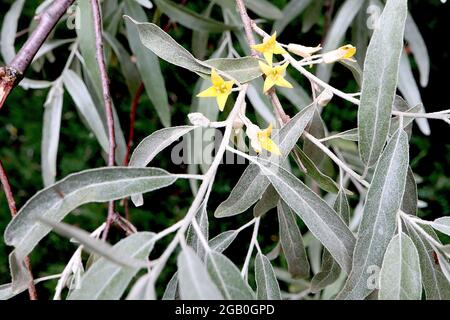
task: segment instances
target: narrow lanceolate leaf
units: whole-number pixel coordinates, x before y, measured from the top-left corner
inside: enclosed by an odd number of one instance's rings
[[[226,200],[219,205],[214,214],[217,217],[226,217],[236,215],[246,211],[252,205],[259,200],[262,195],[269,184],[267,177],[262,174],[260,168],[255,164],[250,164],[246,169]],[[313,116],[314,108],[311,106],[302,110],[274,135],[273,138],[278,145],[283,155],[280,161],[284,160],[295,145]],[[267,159],[278,160],[279,156],[272,156]]]
[[[7,300],[15,296],[16,295],[13,291],[12,286],[12,284],[3,284],[5,285],[0,285],[0,300]]]
[[[301,28],[302,33],[308,33],[314,25],[315,26],[320,20],[320,18],[322,14],[322,10],[324,5],[325,0],[317,0],[310,3],[310,4],[305,10],[302,21],[302,30]]]
[[[341,269],[337,263],[325,248],[322,255],[322,262],[320,271],[314,276],[311,282],[311,292],[318,292],[321,290],[337,281],[341,273]],[[335,201],[334,206],[335,211],[338,213],[347,225],[349,224],[350,216],[350,209],[346,195],[344,190],[340,190]]]
[[[212,279],[219,289],[225,299],[230,300],[252,300],[255,298],[254,293],[246,281],[242,278],[239,270],[232,261],[222,254],[212,251],[207,254],[207,259],[206,263],[208,272]]]
[[[172,277],[169,281],[167,285],[163,295],[162,300],[176,300],[178,296],[178,272],[175,272]]]
[[[113,247],[104,241],[93,237],[87,232],[79,228],[61,222],[57,223],[47,219],[40,217],[37,219],[42,223],[47,225],[52,228],[53,231],[69,239],[74,239],[77,243],[81,244],[86,251],[101,256],[114,263],[124,267],[146,267],[141,262],[127,256],[123,256],[119,255],[114,251]]]
[[[269,1],[265,0],[246,0],[245,3],[246,7],[255,13],[260,17],[274,20],[277,19],[281,19],[283,18],[283,14],[280,9],[279,9]]]
[[[284,255],[288,264],[288,269],[291,275],[295,278],[305,278],[309,276],[310,272],[310,268],[306,252],[301,233],[297,224],[295,216],[287,204],[281,199],[278,204],[279,235]]]
[[[138,22],[129,16],[125,16],[129,21],[129,23],[134,23],[139,33],[140,39],[143,45],[149,49],[160,58],[170,63],[197,73],[206,76],[210,74],[213,67],[241,83],[247,82],[260,76],[261,72],[257,67],[258,63],[258,59],[253,57],[235,58],[212,59],[204,62],[197,59],[188,51],[174,40],[170,35],[165,32],[155,24]]]
[[[323,48],[323,52],[328,52],[337,48],[341,45],[347,31],[354,19],[364,3],[364,1],[360,0],[347,0],[339,9],[335,17],[328,33],[324,42]],[[332,66],[331,64],[322,64],[318,66],[317,75],[321,79],[326,82],[330,81]]]
[[[83,68],[86,75],[87,87],[91,93],[95,108],[101,119],[105,132],[107,132],[107,119],[106,110],[104,106],[102,84],[99,67],[97,61],[95,43],[96,39],[95,32],[95,27],[91,3],[90,1],[79,1],[78,4],[80,10],[77,19],[79,19],[79,28],[76,28],[79,47],[84,61]],[[116,145],[115,160],[116,164],[120,165],[123,163],[127,147],[124,136],[114,104],[113,105],[113,110],[115,138]]]
[[[80,113],[85,120],[90,129],[96,137],[103,150],[107,153],[109,152],[109,142],[107,134],[100,115],[86,86],[80,77],[72,70],[69,69],[64,72],[62,77],[64,85]]]
[[[16,37],[16,32],[18,24],[19,18],[21,14],[25,0],[18,0],[13,3],[8,11],[4,17],[0,37],[1,42],[0,49],[4,62],[8,64],[14,57],[16,53],[14,45]]]
[[[278,34],[282,34],[281,33],[289,23],[293,20],[304,11],[311,2],[311,0],[291,0],[283,9],[282,11],[283,17],[277,20],[276,21],[273,28],[273,31],[277,31]]]
[[[134,26],[132,22],[126,20],[126,28],[129,42],[132,50],[137,59],[137,66],[146,90],[147,94],[156,110],[157,113],[162,123],[165,127],[169,127],[171,122],[170,108],[169,107],[168,98],[163,75],[160,68],[159,60],[153,53],[148,51],[142,44],[139,37],[139,33]],[[132,1],[127,1],[125,8],[126,13],[142,21],[146,21],[147,17],[145,11],[136,3]]]
[[[258,59],[251,57],[244,57],[240,58],[218,58],[210,59],[203,62],[210,67],[215,69],[220,70],[228,75],[242,83],[248,82],[261,76],[261,71],[259,66]]]
[[[149,49],[160,58],[170,63],[187,69],[193,72],[207,73],[209,69],[192,55],[192,54],[179,44],[168,34],[156,25],[151,23],[139,22],[129,16],[125,16],[125,18],[135,24],[139,32],[140,39],[143,45]]]
[[[449,236],[450,236],[450,217],[442,217],[433,221],[431,225],[434,229],[443,233]]]
[[[202,31],[198,31],[194,30],[192,33],[192,38],[191,45],[193,54],[200,59],[204,59],[207,53],[208,49],[209,32]],[[201,14],[206,17],[210,17],[211,13],[212,10],[214,6],[214,2],[210,2],[207,7],[203,10]]]
[[[281,300],[281,294],[278,282],[275,273],[271,264],[268,258],[260,253],[258,253],[255,259],[255,275],[257,287],[257,300]]]
[[[177,260],[178,270],[178,280],[181,299],[186,300],[221,300],[224,298],[208,273],[206,267],[199,257],[196,254],[193,249],[189,247],[185,247],[179,255]]]
[[[204,261],[205,255],[205,249],[203,244],[199,236],[196,231],[191,224],[188,229],[186,235],[186,241],[189,246],[192,247],[199,257]],[[200,206],[197,211],[195,217],[197,223],[205,240],[208,241],[209,237],[209,224],[208,215],[206,207],[206,202],[204,201]]]
[[[408,223],[406,225],[406,231],[414,243],[418,251],[420,262],[420,267],[422,275],[422,282],[427,300],[450,300],[450,283],[442,272],[440,267],[435,258],[435,254],[434,249],[424,237],[421,233]],[[432,228],[428,226],[422,226],[425,231],[436,240],[438,239]]]
[[[209,245],[211,249],[215,251],[220,253],[226,250],[229,246],[235,239],[239,233],[235,230],[230,230],[222,233],[213,238],[209,241]]]
[[[399,130],[390,140],[377,165],[369,188],[361,222],[359,227],[357,240],[353,258],[352,270],[343,289],[337,297],[341,299],[363,299],[371,293],[375,288],[368,286],[368,278],[372,276],[373,268],[380,268],[387,247],[395,232],[397,213],[400,208],[405,187],[409,159],[408,136],[403,130]]]
[[[353,251],[355,243],[355,237],[345,223],[331,207],[315,193],[296,177],[291,173],[276,165],[260,159],[258,162],[261,168],[277,191],[280,196],[287,204],[303,221],[314,236],[324,245],[346,273],[350,272]]]
[[[413,55],[417,64],[420,74],[420,83],[422,87],[426,87],[428,85],[430,69],[430,59],[427,47],[425,42],[411,14],[409,13],[406,21],[405,32],[405,40],[407,41]]]
[[[378,27],[374,31],[368,50],[364,66],[364,75],[363,79],[361,100],[358,113],[359,143],[359,149],[362,161],[369,167],[373,166],[377,161],[382,151],[388,136],[391,112],[397,85],[400,58],[403,48],[403,37],[405,24],[407,13],[407,0],[388,0],[384,10],[380,18]]]
[[[407,178],[406,179],[405,191],[403,196],[402,205],[402,211],[411,215],[416,215],[417,213],[418,196],[417,185],[415,179],[414,174],[410,166],[408,166]]]
[[[110,261],[102,257],[93,264],[81,278],[80,286],[69,294],[68,300],[115,300],[120,299],[130,282],[140,269],[133,267],[124,267]],[[153,247],[154,243],[153,238],[155,233],[145,232],[138,232],[118,242],[113,248],[112,253],[119,256],[128,257],[135,260],[140,260],[143,262],[147,260],[149,254]]]
[[[156,300],[156,296],[155,287],[153,282],[150,277],[150,276],[149,272],[139,278],[135,283],[130,289],[130,291],[126,298],[126,300]]]
[[[253,213],[255,217],[259,217],[265,214],[272,209],[276,207],[278,203],[280,198],[273,186],[269,185],[261,197],[261,198],[254,207]]]
[[[310,124],[307,129],[309,133],[318,139],[324,138],[326,134],[325,124],[318,109],[316,109],[313,116]],[[316,166],[320,166],[322,162],[325,157],[323,151],[308,139],[305,139],[303,146],[303,150],[305,154],[309,157]]]
[[[296,153],[299,157],[299,159],[305,168],[306,170],[306,175],[313,179],[322,190],[332,193],[337,193],[339,190],[337,183],[332,180],[331,178],[320,171],[315,164],[305,153],[305,152],[298,147],[295,147]],[[293,158],[297,161],[298,163],[297,158]]]
[[[155,3],[161,11],[170,17],[172,21],[178,22],[182,25],[193,30],[201,31],[205,31],[217,33],[223,32],[223,31],[236,29],[236,26],[229,25],[204,16],[193,11],[189,9],[184,6],[177,4],[169,0],[154,0]]]
[[[132,58],[119,40],[112,35],[106,32],[105,31],[103,35],[105,40],[109,45],[119,61],[122,72],[126,83],[129,90],[130,95],[134,96],[141,83],[141,78],[138,71],[135,63],[133,63]]]
[[[425,112],[425,108],[423,107],[422,98],[419,89],[412,71],[411,65],[409,60],[405,52],[401,55],[399,71],[398,88],[401,93],[410,106],[415,106],[421,104],[422,106],[418,112]],[[430,135],[430,127],[427,118],[415,118],[416,121],[422,133],[426,135]]]
[[[406,234],[402,233],[396,235],[390,242],[384,257],[380,275],[380,280],[379,299],[386,300],[420,300],[422,293],[422,285],[421,272],[418,252],[412,240]]]
[[[42,138],[41,153],[41,163],[44,186],[49,186],[55,182],[57,162],[57,154],[59,142],[61,118],[63,103],[63,96],[64,92],[61,81],[56,81],[49,92],[44,107],[45,106]]]
[[[17,216],[8,225],[5,232],[5,242],[9,245],[16,247],[16,253],[18,257],[23,257],[29,253],[43,237],[51,231],[50,227],[42,225],[37,219],[43,217],[53,222],[59,222],[69,213],[76,208],[84,204],[94,202],[104,202],[121,199],[136,193],[149,192],[172,184],[177,179],[164,170],[155,168],[142,168],[116,167],[114,168],[102,168],[85,171],[71,175],[34,195],[19,211]]]
[[[181,126],[179,127],[172,127],[159,130],[142,140],[140,144],[135,149],[130,159],[129,166],[132,167],[146,167],[153,159],[157,154],[184,135],[196,128],[192,126]],[[132,195],[132,202],[137,206],[143,205],[143,198],[141,194]]]
[[[153,5],[151,1],[149,0],[134,0],[142,6],[148,9],[152,9],[153,7]]]

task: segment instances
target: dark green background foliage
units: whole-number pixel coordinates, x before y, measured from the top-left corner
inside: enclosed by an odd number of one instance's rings
[[[0,156],[9,175],[18,208],[37,191],[43,188],[40,167],[40,147],[42,131],[43,104],[47,94],[46,90],[24,90],[16,87],[0,114]],[[419,184],[419,198],[428,203],[428,207],[420,209],[419,215],[428,219],[450,214],[450,146],[448,142],[448,124],[434,120],[431,124],[431,136],[425,137],[415,126],[411,149],[411,161],[414,172],[422,178]],[[427,43],[431,58],[431,75],[428,87],[421,90],[428,113],[449,107],[448,85],[450,42],[445,36],[450,28],[450,5],[443,5],[437,0],[431,1],[409,0],[411,11]],[[96,140],[83,125],[70,99],[66,96],[63,112],[58,160],[58,179],[77,171],[105,165],[104,157]],[[192,197],[187,181],[181,181],[172,186],[145,196],[145,205],[139,209],[131,208],[131,221],[141,230],[159,231],[183,217],[189,207]],[[175,126],[185,124],[190,107],[196,75],[187,71],[161,62],[172,109],[172,121]],[[60,273],[76,247],[68,241],[52,232],[30,256],[36,276]],[[114,102],[118,110],[124,132],[128,132],[129,112],[131,100],[114,56],[108,65]],[[356,122],[356,108],[336,98],[324,111],[323,116],[330,131],[340,131],[353,128]],[[280,42],[286,43],[290,42],[312,45],[320,43],[324,35],[325,15],[323,13],[318,22],[307,35],[301,35],[301,16],[292,23],[280,37]],[[244,166],[221,166],[209,206],[211,210],[224,200],[243,170]],[[137,113],[135,144],[161,126],[149,99],[143,94]],[[105,218],[107,205],[88,205],[78,209],[65,220],[70,223],[93,231]],[[68,55],[67,46],[55,50],[56,62],[51,64],[47,61],[40,75],[35,74],[30,70],[30,77],[55,79],[61,71]],[[355,91],[355,82],[347,80],[352,76],[342,66],[336,66],[333,81],[350,93]],[[273,215],[264,220],[260,233],[267,235],[262,243],[272,247],[276,242],[278,229],[276,224],[270,224]],[[219,220],[211,219],[212,234],[234,227],[237,221],[247,221],[251,212],[237,218]],[[158,156],[153,165],[175,173],[184,172],[187,168],[170,163],[170,149]],[[6,255],[10,250],[0,240],[0,283],[10,282]],[[192,31],[176,25],[169,33],[188,49],[191,44]],[[26,1],[18,30],[26,29],[39,1]],[[10,219],[4,194],[0,194],[0,234]],[[240,241],[248,241],[249,237],[247,229],[229,250],[243,258],[245,247],[236,245]],[[188,7],[198,12],[203,10],[205,1],[188,1]],[[0,0],[1,8],[0,23],[13,0]],[[75,37],[75,32],[61,27],[57,31],[61,38]],[[56,282],[52,281],[38,288],[43,297],[51,293],[44,288],[53,288]],[[210,38],[210,53],[215,49],[216,35]],[[281,8],[287,0],[272,1]],[[287,111],[293,114],[295,109],[286,102]],[[165,25],[168,19],[163,16],[159,24]],[[167,281],[170,274],[166,272],[161,279]],[[123,236],[115,229],[113,236],[118,237]],[[25,35],[17,39],[18,43],[25,41]],[[123,212],[123,207],[118,205],[118,210]],[[343,1],[336,1],[336,8]],[[299,83],[305,83],[298,76]]]

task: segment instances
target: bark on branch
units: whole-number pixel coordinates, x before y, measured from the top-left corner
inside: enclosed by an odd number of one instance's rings
[[[54,0],[52,4],[38,17],[39,22],[36,28],[30,36],[17,54],[9,64],[8,66],[2,67],[0,69],[0,109],[13,88],[20,82],[26,70],[54,27],[67,10],[74,0]]]

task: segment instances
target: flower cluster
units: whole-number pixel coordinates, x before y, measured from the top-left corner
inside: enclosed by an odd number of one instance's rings
[[[275,86],[289,88],[293,88],[292,84],[285,79],[286,72],[289,62],[273,63],[273,55],[285,55],[289,52],[294,54],[303,58],[301,62],[312,65],[319,63],[333,63],[340,60],[346,60],[355,61],[351,58],[356,54],[356,48],[351,45],[346,45],[332,51],[321,54],[316,54],[323,49],[320,45],[315,47],[309,47],[296,44],[281,45],[276,40],[276,31],[272,36],[268,36],[264,38],[262,43],[251,46],[253,50],[262,54],[266,62],[259,61],[259,66],[265,78],[263,92],[266,93]],[[243,125],[246,125],[246,133],[250,140],[252,148],[259,154],[263,149],[277,155],[281,155],[280,149],[270,137],[272,133],[273,127],[271,123],[268,128],[263,130],[253,123],[243,113],[239,115],[244,118]],[[225,80],[219,75],[217,70],[211,69],[211,78],[212,86],[198,94],[197,97],[215,97],[220,111],[223,111],[229,96],[233,91],[234,80]],[[322,93],[319,105],[327,105],[333,94],[327,91]]]

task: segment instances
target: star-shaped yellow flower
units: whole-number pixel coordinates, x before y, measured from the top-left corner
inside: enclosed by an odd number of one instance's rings
[[[270,37],[269,37],[263,41],[263,43],[251,46],[252,48],[253,49],[263,54],[266,60],[271,67],[273,59],[273,54],[284,54],[288,53],[276,42],[276,32]]]
[[[279,148],[274,141],[270,138],[273,127],[271,123],[267,129],[261,130],[258,126],[253,124],[248,124],[246,132],[250,140],[252,148],[258,153],[261,153],[263,148],[264,149],[276,155],[280,156],[281,152]]]
[[[350,45],[345,45],[335,50],[325,53],[322,57],[324,62],[327,63],[332,63],[341,60],[348,60],[355,61],[351,58],[356,54],[356,49],[354,46]]]
[[[259,62],[259,65],[266,77],[264,84],[263,92],[266,92],[275,85],[283,87],[294,88],[288,81],[284,79],[284,75],[287,67],[290,63],[286,63],[282,65],[274,67],[269,66],[263,62]]]
[[[272,132],[273,127],[270,123],[269,127],[257,133],[258,140],[262,148],[270,152],[279,156],[281,155],[281,152],[279,148],[275,143],[270,137]]]
[[[220,111],[223,111],[224,108],[229,95],[231,94],[234,81],[226,81],[219,75],[214,68],[211,73],[211,81],[213,85],[209,88],[197,94],[197,97],[216,97],[217,103]]]

